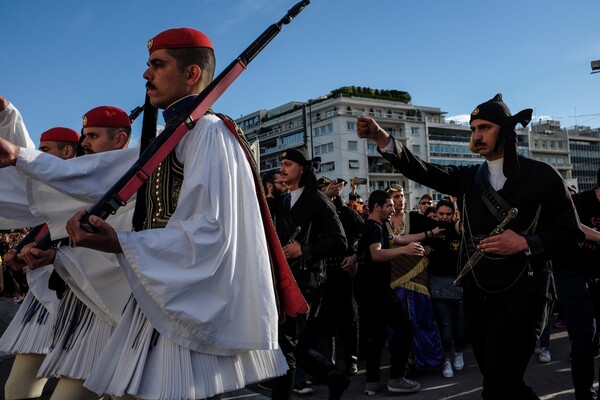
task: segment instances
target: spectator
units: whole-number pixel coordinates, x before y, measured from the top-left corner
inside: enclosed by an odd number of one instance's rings
[[[428,257],[409,257],[404,254],[391,260],[392,281],[391,285],[395,293],[401,301],[412,325],[413,331],[410,365],[411,373],[421,369],[440,366],[443,360],[443,351],[441,341],[434,317],[428,289]],[[425,254],[429,254],[432,248],[428,245],[429,239],[441,233],[435,221],[416,211],[404,213],[405,199],[403,187],[393,186],[386,190],[391,194],[394,205],[394,212],[386,226],[389,232],[400,237],[400,243],[406,244],[412,241],[420,241],[425,249]]]
[[[386,388],[392,392],[414,392],[420,389],[420,383],[405,378],[412,335],[412,328],[401,302],[390,287],[391,275],[390,260],[400,255],[424,256],[424,248],[418,243],[412,242],[400,247],[390,248],[390,242],[400,244],[400,236],[389,234],[385,225],[394,210],[393,202],[390,194],[377,189],[369,195],[370,214],[362,228],[361,248],[364,253],[364,261],[358,271],[356,282],[356,295],[360,310],[360,320],[366,334],[367,351],[365,395],[373,395]],[[388,339],[391,358],[390,375],[387,385],[381,381],[380,360],[389,328],[392,332]]]
[[[274,216],[276,212],[276,206],[281,196],[287,193],[287,188],[282,181],[280,172],[276,170],[272,170],[265,173],[263,177],[263,188],[265,192],[265,196],[270,210],[271,216]]]
[[[430,206],[426,208],[424,215],[429,218],[431,219],[438,220],[438,216],[436,212],[436,208],[432,206]]]
[[[586,240],[583,247],[572,252],[557,255],[553,260],[554,273],[557,296],[562,308],[571,344],[571,373],[576,400],[589,400],[594,398],[593,388],[595,371],[594,358],[597,353],[597,343],[595,339],[595,334],[598,329],[597,310],[594,300],[599,289],[595,282],[600,276],[596,268],[598,251],[600,250],[600,190],[600,168],[598,174],[597,188],[571,195],[586,236]]]
[[[439,226],[444,228],[444,236],[430,240],[433,250],[428,256],[430,261],[428,267],[430,280],[429,284],[433,310],[440,333],[444,352],[444,362],[442,368],[442,375],[447,378],[454,377],[454,371],[462,370],[464,366],[463,352],[466,347],[464,312],[462,290],[454,284],[459,268],[459,253],[461,238],[461,234],[456,228],[456,223],[452,220],[455,214],[454,205],[451,201],[442,199],[437,203],[436,210]]]
[[[426,212],[427,208],[433,206],[433,199],[431,195],[427,193],[426,193],[421,196],[417,205],[417,210],[415,211],[421,214],[421,215],[425,215],[425,210]]]

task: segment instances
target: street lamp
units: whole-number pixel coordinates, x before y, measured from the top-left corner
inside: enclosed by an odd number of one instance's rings
[[[326,96],[320,96],[315,99],[310,99],[306,101],[303,105],[303,109],[302,113],[303,117],[304,133],[304,142],[308,148],[309,131],[310,133],[310,155],[311,159],[314,158],[313,134],[312,125],[312,109],[311,107],[315,102],[329,98]],[[308,107],[308,113],[306,112]]]

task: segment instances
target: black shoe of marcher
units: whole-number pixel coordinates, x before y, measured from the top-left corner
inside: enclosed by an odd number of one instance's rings
[[[267,391],[272,391],[273,385],[273,381],[271,380],[266,380],[258,383],[257,386],[261,389]]]
[[[358,372],[358,367],[356,362],[355,362],[348,364],[348,366],[346,372],[349,376],[353,376],[357,374]]]
[[[305,381],[297,384],[294,384],[293,389],[294,392],[300,395],[309,395],[313,393],[314,391]]]
[[[358,357],[356,356],[351,356],[347,358],[346,357],[345,364],[346,368],[346,372],[348,376],[353,376],[357,374],[358,372],[358,365],[357,367]]]
[[[329,400],[341,400],[342,394],[346,391],[350,384],[350,380],[344,372],[340,371],[332,371],[327,374],[326,379],[329,390]]]

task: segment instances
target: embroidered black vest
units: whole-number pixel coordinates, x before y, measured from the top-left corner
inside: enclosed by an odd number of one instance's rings
[[[146,217],[143,225],[143,229],[164,228],[176,209],[183,181],[183,164],[176,159],[175,151],[172,151],[153,173],[147,183],[146,188]]]

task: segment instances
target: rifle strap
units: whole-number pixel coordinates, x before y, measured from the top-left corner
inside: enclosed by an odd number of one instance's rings
[[[488,176],[488,170],[487,163],[483,162],[476,173],[475,182],[481,187],[481,196],[482,200],[491,213],[497,220],[499,222],[503,221],[511,208],[511,207],[490,184]]]
[[[196,122],[207,112],[209,108],[246,67],[243,63],[239,62],[231,69],[229,74],[221,79],[199,105],[192,111],[187,119],[177,127],[173,133],[162,143],[160,147],[135,174],[121,189],[115,196],[121,203],[125,204],[150,177],[160,164],[177,145],[189,130],[193,128]]]

